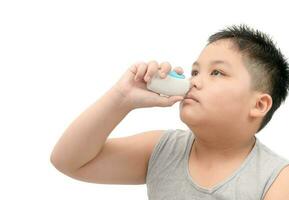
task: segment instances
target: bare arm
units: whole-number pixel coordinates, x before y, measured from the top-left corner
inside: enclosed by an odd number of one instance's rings
[[[171,66],[166,61],[160,65],[160,70],[157,62],[153,61],[147,64],[142,62],[131,66],[123,75],[120,80],[97,101],[85,110],[79,117],[74,120],[64,133],[54,148],[50,158],[53,165],[61,172],[71,177],[84,181],[100,183],[110,183],[141,184],[145,182],[147,170],[148,161],[155,145],[163,134],[163,130],[158,130],[148,131],[127,137],[107,139],[110,133],[131,110],[141,108],[158,106],[163,107],[171,106],[182,98],[175,96],[167,98],[159,95],[146,89],[147,81],[143,80],[146,75],[152,77],[157,73],[163,72],[166,74],[170,72]],[[178,69],[179,73],[183,73],[181,69]]]
[[[288,192],[289,184],[289,165],[288,165],[282,169],[277,177],[270,187],[265,195],[264,200],[288,200],[289,198],[289,190]]]
[[[110,133],[131,110],[124,102],[124,99],[120,93],[113,87],[106,92],[103,96],[85,110],[80,116],[76,118],[66,130],[55,146],[51,155],[51,161],[60,171],[68,173],[75,171],[93,159],[101,150]]]

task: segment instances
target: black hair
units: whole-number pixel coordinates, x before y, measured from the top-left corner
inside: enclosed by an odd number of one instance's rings
[[[272,99],[272,106],[265,116],[263,118],[257,132],[264,128],[271,119],[274,113],[285,100],[288,94],[289,82],[289,72],[287,60],[281,52],[279,48],[278,49],[270,37],[270,36],[258,30],[253,29],[244,24],[232,25],[212,35],[208,38],[208,45],[216,41],[223,39],[228,39],[233,42],[234,46],[244,57],[244,63],[251,76],[251,86],[254,91],[259,91],[264,92],[270,95]]]

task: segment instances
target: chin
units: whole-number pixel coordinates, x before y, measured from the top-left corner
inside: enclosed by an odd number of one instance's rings
[[[200,124],[202,120],[201,119],[199,115],[197,115],[190,110],[186,109],[181,109],[179,114],[181,121],[189,126],[189,125],[191,126],[195,125]]]
[[[198,112],[198,110],[194,108],[195,107],[189,104],[182,105],[184,104],[180,103],[179,108],[180,115],[193,115],[193,114]]]

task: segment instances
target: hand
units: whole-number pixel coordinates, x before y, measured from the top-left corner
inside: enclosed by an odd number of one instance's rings
[[[114,86],[114,87],[121,95],[126,105],[132,109],[148,107],[166,107],[171,106],[177,102],[183,100],[183,96],[175,96],[165,97],[158,94],[147,89],[146,85],[148,81],[150,81],[149,77],[153,77],[158,72],[161,78],[166,78],[167,74],[171,71],[171,66],[169,62],[164,62],[159,65],[156,61],[151,61],[147,63],[143,62],[139,62],[134,64],[124,73],[120,79]],[[180,67],[175,67],[174,70],[179,74],[183,74],[183,69]],[[164,75],[161,74],[164,73]]]

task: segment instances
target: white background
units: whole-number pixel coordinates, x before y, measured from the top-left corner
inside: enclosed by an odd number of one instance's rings
[[[243,23],[269,34],[277,44],[285,56],[289,57],[289,31],[284,20],[289,17],[287,7],[284,3],[259,1],[156,1],[117,0],[93,1],[54,0],[46,1],[16,1],[10,0],[0,2],[0,88],[1,93],[0,116],[1,120],[0,131],[0,156],[1,160],[0,175],[1,190],[0,199],[140,199],[147,199],[146,185],[104,185],[81,182],[66,176],[56,170],[50,162],[50,154],[55,144],[69,124],[85,109],[105,93],[134,62],[141,61],[148,61],[153,59],[159,62],[168,61],[174,66],[184,67],[186,77],[189,76],[190,67],[204,46],[209,35],[229,25]],[[139,109],[131,112],[113,131],[109,137],[117,137],[135,134],[146,130],[175,128],[186,129],[186,125],[180,121],[178,103],[171,107]],[[289,104],[288,99],[275,113],[270,123],[257,136],[263,143],[282,156],[289,158],[288,131]]]

